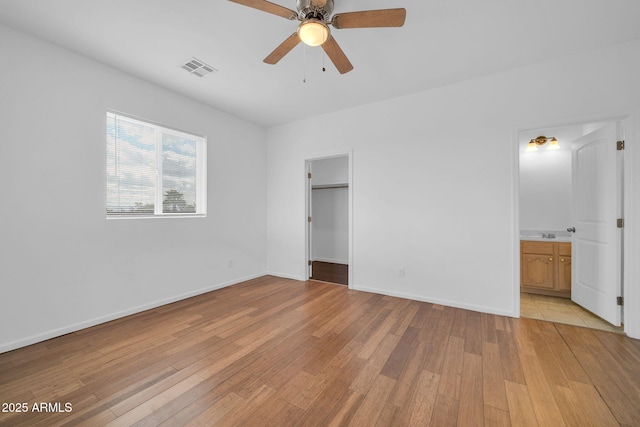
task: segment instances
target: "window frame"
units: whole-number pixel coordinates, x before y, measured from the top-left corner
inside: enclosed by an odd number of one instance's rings
[[[108,130],[109,120],[121,118],[127,121],[146,126],[153,127],[155,131],[155,185],[154,214],[132,214],[128,212],[112,213],[107,212],[108,202],[108,184],[109,176],[107,163],[105,169],[105,209],[106,219],[140,219],[163,218],[201,218],[207,216],[207,137],[137,117],[112,110],[107,110],[105,117],[105,162],[108,162]],[[196,144],[195,166],[196,170],[196,194],[195,198],[196,212],[163,212],[163,203],[165,191],[163,180],[163,134],[194,140]]]

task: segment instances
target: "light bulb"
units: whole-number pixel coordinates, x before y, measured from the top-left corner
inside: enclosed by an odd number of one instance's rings
[[[531,140],[528,144],[526,150],[524,151],[529,152],[539,151],[537,146],[533,140]]]
[[[316,19],[310,19],[301,23],[298,29],[298,35],[303,43],[307,44],[309,46],[320,46],[329,38],[329,29],[327,25]]]
[[[552,138],[548,147],[547,150],[557,150],[561,149],[559,143],[556,138]]]

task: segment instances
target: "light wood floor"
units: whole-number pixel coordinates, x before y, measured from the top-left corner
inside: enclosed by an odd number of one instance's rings
[[[514,319],[350,290],[343,286],[317,282],[300,282],[268,276],[0,355],[0,402],[27,402],[30,408],[36,402],[72,403],[71,413],[0,413],[0,425],[81,425],[128,425],[353,426],[509,426],[640,426],[640,342],[613,333],[531,319]]]

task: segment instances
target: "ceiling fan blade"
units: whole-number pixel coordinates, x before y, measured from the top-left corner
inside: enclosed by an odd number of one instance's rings
[[[322,44],[322,48],[341,74],[345,74],[353,69],[353,66],[348,59],[331,34],[324,44]]]
[[[270,54],[263,61],[268,64],[274,65],[278,62],[296,46],[301,41],[297,33],[293,33]]]
[[[407,11],[403,8],[396,8],[390,9],[363,11],[338,14],[334,15],[331,22],[334,27],[339,29],[348,28],[392,27],[400,27],[404,25]]]
[[[297,12],[276,4],[263,0],[228,0],[235,3],[243,5],[250,7],[269,13],[280,16],[287,19],[292,20],[297,19],[298,15]]]

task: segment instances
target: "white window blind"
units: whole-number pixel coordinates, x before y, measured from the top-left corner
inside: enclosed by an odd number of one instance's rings
[[[136,119],[108,112],[106,116],[107,168],[107,178],[106,213],[108,217],[201,216],[206,214],[206,141],[203,137],[149,123]]]

